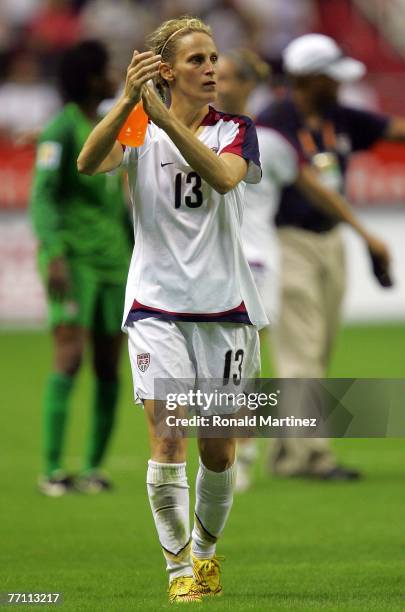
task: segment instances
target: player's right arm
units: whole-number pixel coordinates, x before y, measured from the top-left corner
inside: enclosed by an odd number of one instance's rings
[[[77,167],[79,172],[90,175],[107,172],[119,166],[123,158],[123,150],[117,139],[120,130],[135,105],[140,101],[142,87],[149,80],[157,76],[161,58],[151,52],[139,53],[135,51],[131,62],[128,68],[124,93],[110,111],[95,127],[85,142],[77,161]]]

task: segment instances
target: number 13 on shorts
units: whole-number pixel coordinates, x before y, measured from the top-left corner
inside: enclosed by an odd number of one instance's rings
[[[242,368],[244,359],[244,349],[237,349],[236,351],[228,350],[225,355],[225,359],[223,377],[223,384],[225,385],[229,383],[230,376],[232,370],[232,380],[234,384],[239,385],[241,381],[243,374]]]

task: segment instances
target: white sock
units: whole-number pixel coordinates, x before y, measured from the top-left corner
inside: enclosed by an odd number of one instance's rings
[[[234,482],[236,473],[235,464],[223,472],[218,473],[207,469],[201,460],[196,482],[196,501],[194,526],[192,534],[192,554],[199,559],[210,559],[215,555],[216,543],[223,530],[232,506]]]
[[[167,569],[170,581],[179,576],[192,576],[193,573],[190,556],[189,494],[189,489],[186,472],[186,463],[165,464],[149,460],[147,475],[147,487],[149,499],[159,539],[167,564]]]

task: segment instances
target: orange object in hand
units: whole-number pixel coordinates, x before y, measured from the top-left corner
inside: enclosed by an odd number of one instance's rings
[[[148,116],[144,110],[142,101],[137,103],[125,122],[122,127],[118,135],[118,140],[121,144],[133,147],[138,147],[142,145],[144,141],[148,122]]]

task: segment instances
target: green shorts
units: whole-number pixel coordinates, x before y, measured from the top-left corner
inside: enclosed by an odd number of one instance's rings
[[[51,328],[64,324],[78,325],[96,331],[101,334],[113,335],[120,331],[123,313],[125,294],[125,283],[110,283],[100,279],[98,271],[89,266],[78,263],[67,258],[71,281],[71,289],[69,295],[62,299],[56,299],[48,295],[48,320]],[[39,253],[39,267],[45,286],[47,282],[47,271],[49,260],[45,253]]]

